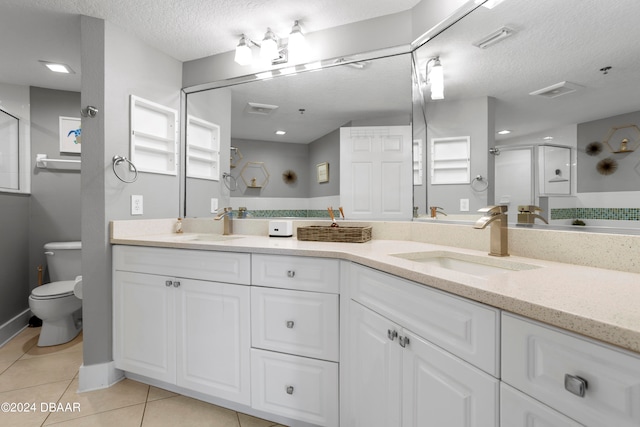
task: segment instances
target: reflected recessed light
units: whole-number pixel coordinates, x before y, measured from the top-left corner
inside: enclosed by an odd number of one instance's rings
[[[75,73],[68,65],[61,63],[56,63],[40,60],[39,62],[49,69],[50,71],[58,73],[71,74],[75,74]]]
[[[274,133],[277,135],[285,135],[286,133],[287,132],[282,130],[278,130]]]
[[[512,133],[510,132],[512,131],[504,129],[506,130],[501,130],[497,132],[500,135],[506,135]]]
[[[541,139],[545,140],[552,140],[555,138],[552,136],[546,136]]]

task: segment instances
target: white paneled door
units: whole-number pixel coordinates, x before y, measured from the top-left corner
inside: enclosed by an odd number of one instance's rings
[[[412,135],[410,126],[377,127],[344,127],[340,129],[340,199],[347,219],[385,219],[408,220],[412,217],[412,195],[413,191],[412,168]]]

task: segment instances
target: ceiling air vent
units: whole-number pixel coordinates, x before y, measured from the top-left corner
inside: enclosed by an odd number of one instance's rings
[[[272,115],[279,107],[275,105],[263,104],[258,103],[248,102],[245,107],[244,111],[249,114],[255,114],[259,115],[268,116]]]
[[[546,98],[554,98],[574,92],[583,87],[582,86],[572,83],[565,81],[561,82],[553,85],[530,93],[530,95],[535,96],[540,96]]]

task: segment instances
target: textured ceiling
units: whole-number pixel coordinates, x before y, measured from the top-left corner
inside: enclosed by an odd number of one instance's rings
[[[79,76],[69,79],[53,78],[43,75],[34,62],[40,59],[65,62],[77,71],[80,71],[80,40],[79,15],[85,15],[104,19],[134,34],[140,39],[180,61],[185,61],[233,50],[243,32],[257,41],[262,38],[268,26],[281,35],[288,34],[295,19],[300,20],[304,32],[311,32],[408,10],[417,4],[418,0],[162,0],[1,0],[0,5],[0,53],[4,59],[0,63],[0,82],[73,90],[79,90],[80,82]]]

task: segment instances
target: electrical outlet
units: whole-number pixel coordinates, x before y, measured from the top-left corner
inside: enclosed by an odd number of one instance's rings
[[[210,209],[211,213],[217,213],[218,209],[218,199],[216,198],[211,198],[211,207]]]
[[[141,195],[132,195],[131,198],[131,215],[142,215],[143,213],[143,196]]]
[[[460,199],[460,211],[463,212],[468,212],[469,210],[469,199]]]

